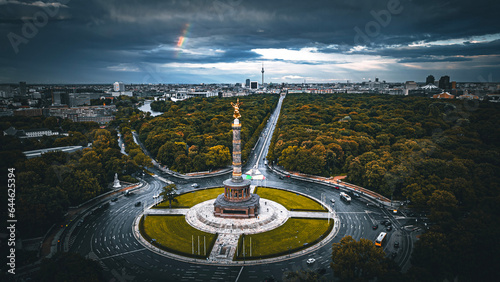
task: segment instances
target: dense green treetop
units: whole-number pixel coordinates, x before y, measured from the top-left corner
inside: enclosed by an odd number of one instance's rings
[[[397,97],[384,95],[338,94],[325,95],[293,94],[286,97],[267,158],[289,169],[308,173],[328,176],[342,173],[347,174],[347,181],[399,200],[410,200],[410,207],[427,212],[430,228],[417,242],[412,259],[413,268],[409,271],[405,280],[426,281],[440,281],[448,279],[492,281],[493,277],[500,277],[498,269],[500,246],[496,240],[500,235],[500,104],[483,101],[440,100],[412,97]]]
[[[157,160],[171,169],[181,172],[201,171],[230,166],[232,143],[231,125],[233,120],[233,109],[230,102],[235,102],[236,98],[192,98],[187,100],[178,102],[164,101],[152,102],[152,108],[157,111],[163,111],[163,115],[152,118],[144,118],[133,127],[139,132],[140,138],[148,150]],[[251,95],[239,98],[242,103],[240,120],[243,126],[241,130],[242,144],[242,155],[243,161],[247,158],[270,114],[277,104],[278,95]]]

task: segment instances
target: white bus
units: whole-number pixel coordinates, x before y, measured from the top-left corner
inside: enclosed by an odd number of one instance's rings
[[[384,242],[386,238],[386,234],[387,235],[385,232],[381,232],[378,236],[375,241],[375,246],[380,247],[381,247]]]

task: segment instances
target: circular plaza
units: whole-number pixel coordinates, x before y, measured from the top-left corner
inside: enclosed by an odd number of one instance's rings
[[[276,261],[306,254],[327,243],[335,236],[334,222],[338,224],[330,207],[309,196],[295,192],[274,188],[251,186],[252,193],[260,194],[258,215],[250,218],[225,218],[214,215],[214,203],[218,194],[220,195],[224,188],[212,188],[185,193],[178,196],[178,202],[171,206],[168,201],[153,205],[144,211],[136,220],[134,226],[134,233],[137,238],[145,247],[162,255],[185,261],[201,263],[233,265],[264,263],[269,260]]]

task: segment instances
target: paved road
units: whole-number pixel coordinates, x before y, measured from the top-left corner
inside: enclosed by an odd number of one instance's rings
[[[121,195],[116,202],[110,202],[109,207],[98,209],[86,215],[85,219],[75,230],[70,239],[70,250],[97,260],[104,267],[106,278],[118,281],[261,281],[271,276],[281,281],[284,272],[311,269],[315,270],[324,269],[326,279],[333,280],[333,274],[329,267],[331,250],[331,245],[327,244],[313,252],[302,257],[294,258],[279,262],[260,265],[225,266],[201,265],[177,261],[157,254],[146,249],[136,241],[133,235],[132,224],[134,220],[142,211],[143,207],[154,203],[153,195],[157,195],[165,184],[157,177],[146,176],[145,180],[150,184],[129,196]],[[398,240],[401,245],[395,260],[404,266],[408,261],[411,248],[411,238],[400,229],[406,223],[406,219],[396,219],[386,211],[368,205],[360,199],[354,199],[349,205],[339,199],[339,190],[317,184],[291,179],[281,179],[266,167],[263,160],[267,153],[271,135],[278,117],[282,98],[277,109],[270,120],[243,172],[255,167],[265,176],[265,180],[252,181],[254,185],[261,185],[287,189],[308,194],[318,199],[335,200],[334,208],[340,220],[339,232],[332,242],[339,242],[342,237],[349,235],[358,240],[362,237],[373,241],[385,227],[380,225],[376,231],[372,229],[373,224],[385,220],[390,220],[395,228],[390,232],[388,241],[384,248],[387,254],[396,250],[392,244]],[[153,171],[165,179],[175,182],[182,193],[195,189],[191,185],[194,181],[181,180],[161,173],[153,169]],[[229,174],[210,178],[196,179],[201,188],[222,185],[222,181],[228,178]],[[317,261],[311,265],[307,265],[305,260],[313,256]],[[136,202],[141,202],[141,206],[136,206]]]

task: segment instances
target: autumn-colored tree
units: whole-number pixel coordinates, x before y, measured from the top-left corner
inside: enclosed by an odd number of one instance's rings
[[[351,236],[346,236],[338,243],[332,244],[332,258],[331,267],[334,271],[334,275],[342,281],[368,281],[380,277],[386,273],[388,269],[387,263],[385,258],[385,254],[382,249],[375,246],[372,241],[362,238],[358,241],[354,240]]]
[[[178,196],[177,191],[177,186],[173,183],[167,185],[162,188],[162,192],[160,194],[162,197],[164,201],[169,201],[169,208],[171,208],[172,202],[176,202],[177,203],[179,201],[175,198]]]

